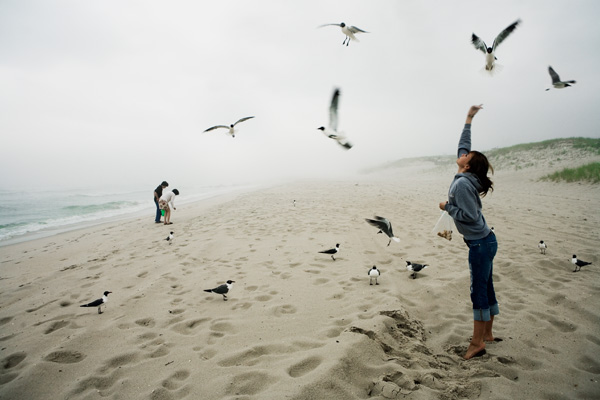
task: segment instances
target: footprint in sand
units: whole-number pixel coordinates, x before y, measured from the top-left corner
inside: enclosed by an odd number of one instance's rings
[[[45,334],[49,334],[66,326],[70,323],[67,321],[61,320],[63,321],[56,321],[51,324],[50,327],[48,327],[44,333]]]
[[[287,372],[291,377],[296,378],[304,375],[316,369],[321,364],[323,360],[321,357],[314,356],[305,359],[295,364],[288,368]]]
[[[318,285],[322,285],[328,283],[330,280],[326,278],[320,278],[313,281],[313,284]]]
[[[183,382],[190,376],[190,372],[187,370],[179,370],[174,373],[168,378],[162,381],[161,386],[168,390],[173,391],[177,390],[181,388]]]
[[[288,305],[284,305],[273,307],[270,311],[274,316],[279,317],[285,314],[293,314],[297,312],[297,308],[295,306],[287,304]]]
[[[19,365],[27,356],[28,355],[24,352],[18,352],[10,355],[1,360],[2,370],[6,370],[11,369]]]
[[[265,390],[269,386],[277,381],[275,377],[263,372],[249,372],[247,373],[239,374],[233,377],[231,384],[226,388],[226,394],[230,396],[236,396],[255,395]]]
[[[155,323],[154,319],[149,317],[150,318],[145,318],[136,320],[135,323],[140,326],[145,327],[151,328],[155,326],[156,323]]]
[[[186,335],[190,335],[194,334],[197,329],[203,324],[211,320],[209,318],[201,318],[197,319],[193,319],[184,321],[175,325],[170,329],[180,334]]]

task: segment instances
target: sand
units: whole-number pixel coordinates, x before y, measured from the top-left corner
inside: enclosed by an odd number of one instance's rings
[[[297,182],[178,207],[171,226],[153,224],[153,208],[147,217],[121,221],[0,248],[0,399],[518,399],[591,399],[600,397],[600,258],[600,185],[539,182],[537,178],[547,171],[541,169],[499,170],[495,176],[496,190],[483,200],[484,212],[499,241],[494,276],[501,314],[496,319],[495,334],[504,341],[488,344],[486,356],[467,361],[461,359],[472,331],[467,248],[457,233],[450,242],[430,232],[440,214],[436,204],[444,200],[456,167],[416,164],[333,182]],[[387,246],[388,239],[363,220],[376,215],[387,216],[401,242]],[[106,290],[112,291],[105,313],[78,306],[98,298]],[[226,302],[221,295],[203,292],[230,279],[236,282]],[[405,267],[407,260],[430,265],[413,279]],[[573,274],[572,253],[593,264]],[[368,271],[375,264],[382,272],[378,285],[369,285]],[[342,246],[335,260],[320,252],[338,243]],[[546,256],[536,246],[541,239],[549,245]],[[163,240],[171,229],[175,231],[172,245]]]

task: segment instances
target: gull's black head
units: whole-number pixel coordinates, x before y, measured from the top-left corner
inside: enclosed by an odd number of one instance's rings
[[[326,128],[322,126],[316,129],[324,131],[325,129]]]
[[[228,279],[227,284],[231,284],[236,282],[235,281],[229,280]]]
[[[375,270],[377,269],[376,266],[373,266],[372,269]]]
[[[173,230],[172,232],[171,230],[170,234],[174,234]]]
[[[103,296],[108,296],[108,294],[113,293],[109,291],[105,291],[103,294],[105,295]]]
[[[234,124],[230,124],[230,128],[233,128],[234,126]]]
[[[340,27],[342,27],[342,28],[346,26],[344,22],[342,22],[341,24],[340,22]]]
[[[487,53],[490,54],[491,54],[493,49],[490,47],[487,48]]]
[[[577,258],[576,255],[573,255],[573,258]]]

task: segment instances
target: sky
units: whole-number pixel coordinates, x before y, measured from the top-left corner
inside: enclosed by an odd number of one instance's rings
[[[425,1],[231,0],[209,1],[106,0],[0,0],[0,186],[6,189],[101,187],[153,188],[164,179],[174,187],[263,183],[304,179],[336,178],[402,158],[454,154],[466,114],[471,104],[484,104],[473,125],[473,149],[483,150],[562,137],[600,137],[600,85],[596,68],[600,60],[600,2],[595,0],[515,1]],[[491,77],[482,72],[485,57],[469,43],[473,31],[490,45],[497,34],[520,17],[522,24],[499,47],[496,54],[503,70]],[[355,146],[347,152],[316,129],[328,124],[330,99],[335,88],[340,88],[339,127]],[[367,31],[346,47],[340,27],[319,25],[344,22]],[[578,84],[566,89],[545,91],[550,85],[548,64],[564,79],[576,79]],[[247,115],[256,117],[240,124],[235,139],[220,130],[203,133],[206,128],[220,124],[228,125]]]

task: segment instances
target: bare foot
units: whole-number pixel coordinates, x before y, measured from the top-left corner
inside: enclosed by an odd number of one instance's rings
[[[466,353],[463,357],[466,361],[474,357],[478,357],[484,355],[485,353],[485,342],[480,345],[475,345],[471,342]]]

